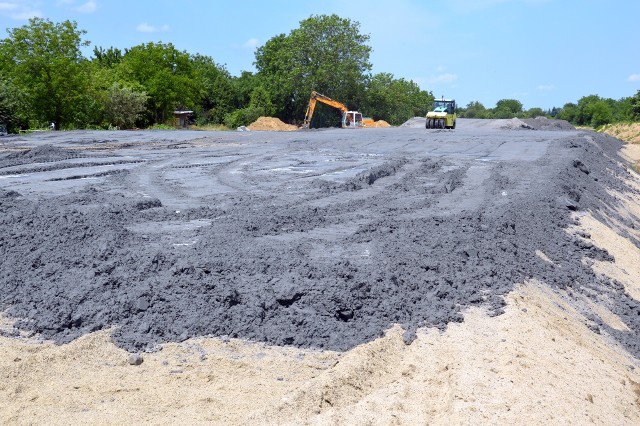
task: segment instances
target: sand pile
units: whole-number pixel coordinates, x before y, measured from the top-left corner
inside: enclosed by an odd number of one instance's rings
[[[384,128],[391,127],[391,125],[387,122],[384,120],[379,120],[375,122],[375,127],[378,128]]]
[[[248,126],[247,126],[249,130],[254,131],[293,131],[298,129],[298,127],[294,125],[287,124],[283,122],[279,119],[274,117],[259,117],[257,120]]]
[[[604,126],[601,130],[602,132],[610,135],[627,142],[635,144],[640,144],[640,123],[618,123]]]

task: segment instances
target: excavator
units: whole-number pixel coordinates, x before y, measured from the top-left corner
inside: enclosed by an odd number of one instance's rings
[[[315,91],[312,91],[303,124],[302,128],[309,128],[316,105],[318,101],[338,109],[342,112],[341,127],[346,128],[374,127],[376,122],[371,118],[363,117],[361,113],[357,111],[350,111],[345,104],[341,103]]]

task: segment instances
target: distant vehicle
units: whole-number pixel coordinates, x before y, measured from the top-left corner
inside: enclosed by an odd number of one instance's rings
[[[338,109],[342,112],[341,127],[346,128],[374,127],[375,124],[373,119],[367,117],[363,117],[361,113],[357,111],[350,111],[345,104],[330,98],[315,91],[312,91],[303,124],[302,128],[309,128],[316,104],[318,101]]]
[[[426,116],[426,129],[455,129],[457,116],[456,115],[456,105],[455,100],[444,99],[444,96],[442,99],[434,101],[434,105],[432,111],[428,112]]]

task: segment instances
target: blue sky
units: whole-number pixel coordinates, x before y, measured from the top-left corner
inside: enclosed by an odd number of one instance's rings
[[[68,19],[76,21],[92,45],[85,53],[89,57],[94,46],[126,48],[151,41],[173,43],[178,49],[210,56],[219,64],[224,64],[232,75],[239,75],[242,70],[253,71],[254,50],[272,37],[298,27],[300,21],[312,15],[333,14],[359,22],[361,33],[370,35],[372,72],[391,72],[395,77],[413,80],[423,89],[433,91],[434,95],[455,98],[462,106],[475,99],[492,108],[499,99],[512,98],[520,100],[525,108],[562,106],[590,93],[617,99],[635,94],[640,88],[640,0],[438,0],[350,1],[318,0],[314,2],[282,0],[266,1],[136,0],[0,0],[0,30],[25,25],[29,17],[38,16],[58,22]]]

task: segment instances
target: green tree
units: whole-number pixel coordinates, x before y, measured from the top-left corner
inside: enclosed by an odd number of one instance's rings
[[[142,117],[142,113],[146,110],[146,105],[147,97],[146,93],[136,91],[129,87],[123,87],[114,82],[108,92],[106,100],[105,113],[107,121],[112,125],[122,129],[132,128],[136,121]]]
[[[8,30],[9,37],[0,42],[0,69],[25,95],[31,117],[41,123],[54,122],[58,128],[83,124],[78,122],[84,113],[83,108],[88,107],[86,95],[87,68],[80,49],[90,43],[81,39],[86,31],[77,29],[77,23],[68,20],[61,23],[54,23],[46,19],[31,18],[28,25]]]
[[[264,116],[271,116],[274,112],[274,110],[269,94],[264,87],[260,86],[256,86],[253,90],[250,97],[250,101],[249,106],[255,108],[261,108]]]
[[[222,66],[215,63],[211,57],[196,54],[191,57],[191,59],[197,79],[201,97],[200,105],[196,110],[196,120],[200,123],[212,123],[219,124],[223,122],[225,115],[232,111],[236,107],[235,103],[236,97],[235,90],[232,79],[228,71]]]
[[[402,78],[396,79],[391,73],[380,73],[373,76],[370,81],[366,92],[365,115],[370,116],[377,120],[383,119],[394,125],[398,125],[415,116],[424,116],[431,106],[434,99],[432,93],[426,91],[422,91],[416,83],[412,81],[408,81]]]
[[[105,50],[104,48],[100,47],[94,47],[93,51],[94,55],[93,61],[98,63],[101,66],[109,68],[112,68],[119,64],[122,60],[122,54],[121,50],[113,47]]]
[[[632,118],[636,120],[640,120],[640,90],[638,90],[635,96],[634,96],[630,99],[630,103],[631,107],[630,109]]]
[[[201,99],[201,91],[198,85],[199,81],[189,54],[178,50],[171,44],[152,43],[135,46],[126,51],[117,67],[117,75],[121,80],[140,84],[148,96],[147,108],[151,115],[149,119],[153,122],[163,122],[172,116],[172,112],[177,108],[195,109]]]
[[[590,95],[582,97],[578,100],[577,107],[577,111],[575,119],[575,124],[583,126],[587,126],[591,125],[592,119],[593,109],[592,105],[602,100],[598,95]]]
[[[275,101],[276,115],[285,121],[302,121],[311,91],[315,90],[342,102],[354,109],[363,104],[367,79],[371,66],[369,59],[371,49],[368,45],[369,35],[360,34],[360,24],[333,14],[312,16],[300,22],[300,27],[291,31],[288,35],[281,34],[272,38],[257,50],[255,63],[259,76],[265,87]]]
[[[495,107],[493,111],[493,118],[512,118],[517,116],[522,113],[523,109],[522,103],[520,101],[513,99],[502,99],[497,102]]]
[[[563,107],[557,114],[557,119],[565,120],[572,123],[577,125],[578,109],[577,104],[573,103],[566,103]]]
[[[24,95],[18,88],[9,81],[0,79],[0,128],[3,128],[10,133],[17,133],[20,128],[25,124],[25,112]]]
[[[541,108],[537,107],[533,107],[526,111],[525,115],[530,118],[543,117],[546,115],[545,113]]]
[[[462,114],[460,114],[460,117],[467,118],[476,118],[480,119],[489,118],[489,113],[486,108],[481,102],[477,101],[473,101],[468,103]]]
[[[607,101],[601,99],[596,101],[589,104],[585,107],[585,115],[590,117],[590,121],[589,123],[592,127],[596,127],[613,122],[613,115],[612,111],[611,106]]]

